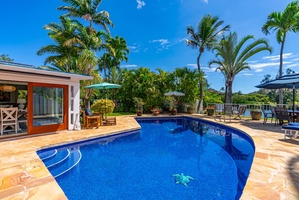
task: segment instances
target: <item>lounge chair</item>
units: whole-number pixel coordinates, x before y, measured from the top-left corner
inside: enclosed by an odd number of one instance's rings
[[[299,123],[297,122],[293,123],[289,123],[289,125],[283,126],[282,125],[282,130],[284,130],[285,134],[284,133],[284,138],[285,140],[287,136],[288,137],[292,139],[296,139],[298,135],[299,129]]]
[[[238,109],[235,111],[233,111],[233,114],[238,115],[233,119],[242,119],[242,115],[243,117],[247,108],[247,106],[245,105],[239,105]]]

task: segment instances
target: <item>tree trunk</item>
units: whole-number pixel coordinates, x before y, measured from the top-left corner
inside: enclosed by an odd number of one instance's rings
[[[197,61],[198,73],[200,77],[199,78],[199,105],[197,109],[197,113],[201,113],[199,112],[203,110],[203,76],[202,78],[203,74],[201,71],[200,64],[200,58],[202,53],[200,50],[199,56],[198,54]]]
[[[282,75],[283,61],[283,55],[284,47],[286,36],[286,35],[285,33],[281,44],[280,55],[280,62],[279,73],[279,77],[283,76]],[[283,104],[283,89],[281,89],[283,88],[279,89],[279,104]]]
[[[228,78],[226,81],[225,97],[225,114],[231,114],[232,108],[232,88],[233,78]]]

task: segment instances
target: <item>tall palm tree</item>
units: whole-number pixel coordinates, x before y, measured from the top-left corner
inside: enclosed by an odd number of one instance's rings
[[[52,23],[45,25],[44,29],[49,31],[48,36],[54,40],[55,44],[48,45],[43,47],[39,50],[38,49],[37,55],[52,54],[46,58],[44,64],[50,64],[56,68],[62,71],[69,72],[77,72],[74,63],[74,58],[78,56],[80,49],[75,46],[69,46],[65,45],[66,41],[75,37],[77,29],[77,21],[68,19],[67,17],[60,16],[60,24]]]
[[[56,9],[69,12],[65,15],[67,16],[71,16],[75,17],[82,18],[89,21],[89,27],[88,29],[90,33],[94,32],[93,27],[93,23],[101,25],[110,35],[109,24],[113,27],[113,23],[109,18],[109,13],[106,11],[102,11],[98,12],[97,10],[102,1],[103,0],[64,0],[62,1],[71,4],[70,6],[60,6]]]
[[[220,21],[218,17],[213,17],[210,15],[205,15],[200,21],[198,25],[196,30],[192,26],[188,26],[187,29],[187,33],[190,37],[191,38],[186,40],[187,45],[194,49],[198,48],[199,52],[197,59],[197,65],[199,76],[199,88],[200,102],[199,110],[203,110],[203,84],[204,74],[200,66],[200,59],[202,54],[204,53],[205,49],[210,50],[216,42],[218,40],[218,36],[225,31],[229,30],[230,26],[228,25],[222,27],[224,21]]]
[[[269,13],[266,23],[262,26],[262,30],[266,35],[270,34],[271,29],[272,30],[277,33],[276,34],[276,39],[279,44],[281,44],[280,53],[279,77],[283,76],[282,75],[283,61],[283,54],[286,37],[288,32],[298,32],[299,24],[298,25],[299,19],[299,7],[298,2],[297,0],[288,4],[286,8],[283,12],[272,12],[270,15]],[[282,89],[280,89],[279,94],[279,103],[282,104],[283,102],[283,98]]]
[[[116,36],[115,38],[109,37],[106,41],[106,45],[111,48],[107,48],[105,49],[109,52],[103,54],[101,58],[99,59],[98,64],[98,70],[100,71],[104,71],[104,75],[107,80],[108,80],[108,73],[111,77],[112,68],[113,69],[119,70],[119,68],[121,61],[126,61],[128,60],[127,56],[129,52],[129,50],[126,44],[126,42],[124,38]]]
[[[214,64],[219,66],[215,69],[222,72],[225,78],[225,103],[232,103],[232,87],[235,76],[242,71],[246,69],[251,69],[247,61],[249,58],[255,55],[260,52],[264,51],[268,51],[272,54],[272,49],[269,45],[268,41],[264,39],[259,39],[255,40],[253,36],[251,35],[246,36],[239,41],[238,40],[237,33],[234,32],[229,34],[228,36],[223,36],[222,40],[220,41],[218,45],[213,48],[213,51],[216,51],[216,59],[209,62],[209,66]],[[245,46],[244,45],[249,42],[252,38],[253,41]]]

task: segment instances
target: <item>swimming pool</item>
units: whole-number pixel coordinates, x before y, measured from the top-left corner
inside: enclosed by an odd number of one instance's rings
[[[185,117],[176,117],[174,118],[145,118],[137,119],[141,126],[141,130],[76,143],[38,151],[39,155],[69,199],[238,199],[241,195],[249,173],[254,153],[254,146],[250,137],[243,133],[231,128],[202,120]],[[183,173],[184,178],[189,177],[186,183],[177,177]]]

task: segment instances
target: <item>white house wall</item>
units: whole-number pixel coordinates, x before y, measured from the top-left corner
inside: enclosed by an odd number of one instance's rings
[[[10,81],[27,82],[42,83],[51,84],[68,85],[69,93],[68,112],[69,114],[68,119],[68,130],[76,130],[80,129],[80,80],[90,80],[93,78],[90,76],[85,76],[73,74],[53,72],[51,71],[35,70],[23,68],[18,67],[10,66],[9,67],[0,65],[0,80]],[[4,70],[16,70],[16,73],[9,73]],[[46,112],[49,111],[49,108],[39,108]],[[32,73],[42,73],[36,75],[32,75]],[[37,96],[32,98],[38,98]],[[72,101],[73,103],[73,109],[72,106]],[[28,71],[28,74],[25,73]],[[73,90],[73,95],[72,93]]]

